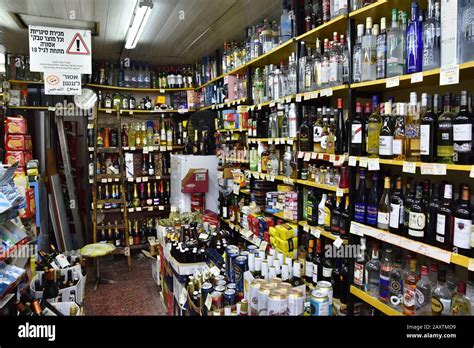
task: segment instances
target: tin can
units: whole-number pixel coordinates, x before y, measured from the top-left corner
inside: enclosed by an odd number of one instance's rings
[[[274,283],[275,283],[279,285],[280,284],[282,284],[282,282],[281,278],[277,278],[276,277],[269,279],[269,281],[267,282]]]
[[[226,286],[227,284],[228,283],[224,280],[219,280],[216,282],[216,286]]]
[[[191,211],[195,211],[199,212],[204,213],[205,209],[205,193],[193,193],[191,196]]]
[[[262,285],[261,285],[258,291],[258,295],[257,314],[259,316],[266,316],[268,312],[267,311],[267,307],[268,297],[270,293],[270,291],[276,289],[277,285],[276,283],[266,283]]]
[[[257,316],[258,310],[258,293],[261,286],[266,283],[265,280],[261,279],[255,279],[251,282],[249,292],[250,313],[251,316]]]
[[[297,289],[291,289],[290,291],[289,289],[288,300],[288,315],[291,316],[302,316],[304,313],[304,305],[305,299],[301,290]]]
[[[250,253],[247,251],[241,251],[240,254],[240,256],[244,256],[248,257]]]
[[[249,305],[247,300],[246,299],[242,299],[240,302],[240,315],[245,316],[247,316],[248,315]]]
[[[250,253],[254,253],[258,251],[258,247],[255,245],[251,244],[247,246],[247,251]]]
[[[282,282],[280,283],[279,283],[277,288],[280,289],[284,290],[288,292],[293,289],[293,287],[290,283]]]
[[[315,288],[312,292],[310,300],[311,314],[313,316],[329,316],[329,299],[327,295],[327,291],[319,288]]]
[[[219,293],[224,293],[226,289],[225,286],[221,285],[218,285],[214,287],[214,291],[221,292]]]
[[[235,290],[236,288],[236,284],[234,283],[228,283],[226,287],[227,289],[231,289]]]
[[[231,306],[235,304],[236,302],[236,291],[232,289],[226,289],[223,296],[224,306]]]
[[[226,275],[229,282],[235,282],[235,275],[233,265],[233,263],[236,257],[239,256],[239,249],[237,246],[233,245],[229,245],[226,249]]]
[[[212,304],[211,306],[212,310],[220,309],[223,308],[223,295],[222,293],[217,291],[213,291],[210,295],[212,300]]]
[[[276,289],[270,291],[267,302],[267,310],[268,316],[288,316],[288,296],[285,290],[280,290]]]
[[[236,290],[239,291],[244,291],[244,274],[248,269],[248,258],[245,256],[237,256],[232,264],[234,276],[234,281],[236,284]]]
[[[203,284],[201,288],[201,293],[203,301],[202,304],[207,299],[207,295],[211,293],[213,291],[213,287],[211,283],[206,282],[206,283]]]
[[[213,283],[215,286],[217,282],[221,280],[225,280],[225,276],[221,275],[217,275],[213,277]]]
[[[333,290],[332,285],[330,282],[326,281],[318,281],[316,285],[316,288],[322,290],[327,297],[328,297],[329,303],[329,315],[332,315],[333,299]]]

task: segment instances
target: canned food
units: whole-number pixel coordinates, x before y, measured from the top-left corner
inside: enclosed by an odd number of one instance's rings
[[[329,304],[329,299],[327,295],[327,291],[319,288],[315,288],[312,292],[310,300],[311,314],[313,316],[329,316],[330,305]]]
[[[293,316],[302,316],[304,313],[304,305],[305,299],[301,290],[297,289],[291,289],[290,291],[289,289],[288,300],[288,315]]]
[[[332,285],[330,282],[326,281],[318,281],[316,285],[317,290],[318,289],[321,289],[328,298],[329,302],[329,315],[332,315],[333,299],[333,290]]]
[[[288,316],[288,296],[285,290],[280,290],[276,289],[270,291],[267,302],[267,310],[268,316]]]
[[[229,245],[226,249],[226,261],[225,259],[226,265],[226,275],[229,282],[235,282],[235,276],[233,267],[233,263],[235,259],[239,254],[239,249],[237,246],[233,245]]]
[[[237,256],[234,261],[232,265],[234,276],[234,281],[236,284],[236,290],[239,291],[244,291],[244,274],[248,269],[248,260],[247,256]]]
[[[226,287],[228,289],[234,289],[235,291],[236,287],[236,284],[234,283],[228,283]]]
[[[261,285],[258,291],[258,295],[257,314],[259,316],[263,316],[267,315],[267,305],[268,297],[270,293],[270,291],[276,289],[277,285],[276,283],[266,283],[262,285]]]
[[[218,285],[214,287],[214,291],[221,292],[219,293],[224,293],[226,289],[224,285]]]
[[[226,286],[227,282],[224,280],[219,280],[216,282],[216,286]]]
[[[257,316],[258,312],[258,293],[261,286],[266,283],[265,280],[261,279],[255,279],[251,282],[249,292],[250,313],[251,316]]]
[[[217,291],[213,291],[210,295],[212,300],[212,304],[211,306],[212,310],[218,310],[222,308],[223,308],[223,295],[222,293]]]
[[[293,286],[289,283],[283,282],[278,284],[278,289],[282,289],[288,291],[288,292],[293,289]]]
[[[250,253],[247,251],[241,251],[240,254],[241,256],[245,256],[248,257]]]
[[[282,284],[282,279],[274,277],[274,278],[269,279],[268,283],[269,282],[278,284]]]
[[[247,246],[247,251],[251,253],[256,253],[254,252],[258,251],[258,247],[255,245],[251,244]]]
[[[203,301],[203,304],[206,299],[207,299],[207,295],[211,293],[213,291],[213,287],[211,283],[209,283],[207,282],[203,284],[201,288],[201,293]]]
[[[224,293],[224,306],[231,306],[235,304],[236,302],[236,291],[232,289],[226,289]]]
[[[243,316],[248,315],[249,305],[247,300],[246,299],[242,299],[240,302],[240,314],[243,315]]]

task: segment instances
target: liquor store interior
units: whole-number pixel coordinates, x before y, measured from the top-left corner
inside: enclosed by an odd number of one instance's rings
[[[0,5],[0,249],[0,316],[469,316],[474,314],[474,89],[474,0],[127,0],[107,1],[1,0]]]

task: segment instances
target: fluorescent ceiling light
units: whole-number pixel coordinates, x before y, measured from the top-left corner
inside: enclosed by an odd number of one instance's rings
[[[152,11],[153,5],[153,1],[147,1],[141,0],[137,5],[131,26],[130,26],[127,34],[125,48],[128,49],[134,49],[136,46],[144,29]]]
[[[54,27],[75,29],[82,30],[90,30],[92,35],[96,36],[99,32],[99,24],[93,21],[73,20],[61,18],[48,17],[32,15],[17,13],[12,14],[14,19],[18,24],[21,29],[26,29],[30,26],[41,26]]]

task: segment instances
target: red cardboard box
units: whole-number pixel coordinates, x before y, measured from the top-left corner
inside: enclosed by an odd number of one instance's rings
[[[32,159],[32,152],[30,151],[6,151],[5,154],[5,159],[4,163],[7,164],[12,165],[16,163],[18,160],[19,164],[19,167],[26,167],[26,163]]]
[[[191,169],[182,181],[182,193],[207,193],[209,188],[209,174],[207,169]]]
[[[22,117],[7,117],[6,120],[5,130],[5,134],[27,134],[27,126],[26,119]]]
[[[25,210],[21,217],[24,218],[32,218],[36,213],[36,207],[35,203],[34,190],[33,188],[30,188],[25,191],[26,205]]]
[[[29,135],[12,134],[8,134],[6,135],[5,144],[5,150],[8,151],[20,151],[31,150],[32,148],[32,143],[31,136]]]

